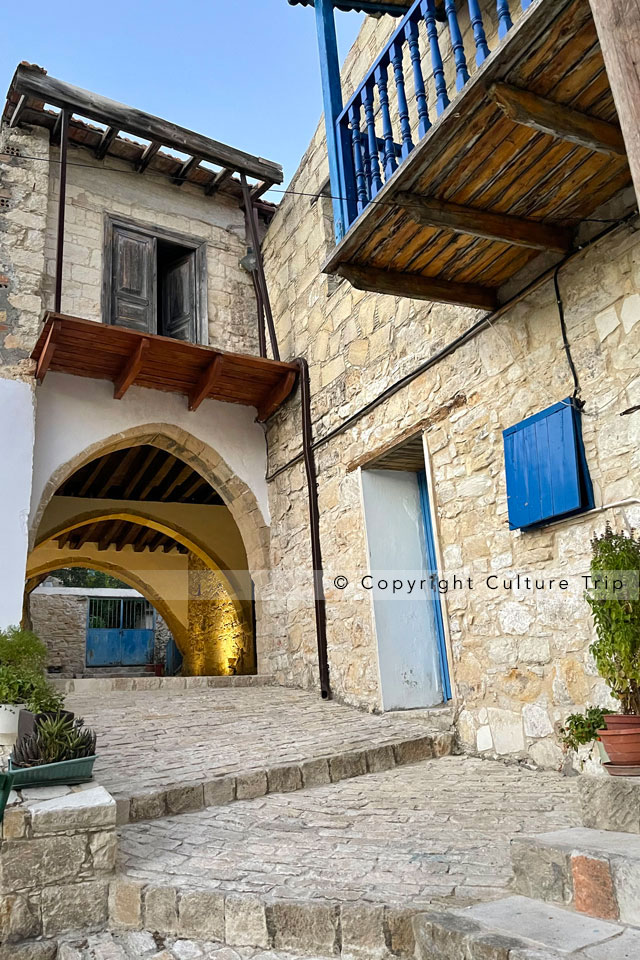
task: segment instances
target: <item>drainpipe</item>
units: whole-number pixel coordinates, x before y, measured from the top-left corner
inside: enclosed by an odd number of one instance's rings
[[[311,548],[313,571],[315,615],[317,640],[320,686],[322,699],[328,700],[332,697],[330,685],[327,646],[326,617],[326,605],[323,584],[323,569],[320,538],[317,477],[313,445],[310,393],[310,383],[308,363],[305,359],[299,357],[296,361],[299,368],[299,377],[301,397],[303,445],[303,456],[307,481],[308,492]]]

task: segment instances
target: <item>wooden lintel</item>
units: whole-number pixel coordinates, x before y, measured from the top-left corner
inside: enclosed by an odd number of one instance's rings
[[[23,113],[27,103],[28,98],[27,95],[22,95],[19,99],[18,103],[15,106],[8,125],[12,128],[17,126],[20,122]]]
[[[295,380],[297,375],[295,371],[289,371],[283,376],[281,380],[271,392],[264,403],[260,406],[257,419],[262,422],[267,420],[280,406],[284,400],[288,397],[293,388]]]
[[[149,341],[146,339],[141,339],[134,352],[124,366],[122,371],[118,379],[114,385],[114,399],[121,399],[135,380],[141,369],[145,354],[149,347]]]
[[[337,274],[345,278],[357,289],[395,296],[439,302],[445,302],[470,307],[492,310],[499,306],[495,289],[473,284],[466,284],[441,280],[437,278],[425,277],[419,275],[364,267],[352,264],[342,264],[337,269]]]
[[[217,354],[204,372],[189,398],[189,411],[195,411],[206,398],[215,382],[219,379],[223,362],[223,355]]]
[[[143,173],[153,158],[157,154],[162,144],[158,142],[151,142],[146,147],[142,155],[135,165],[135,168],[138,173]]]
[[[621,156],[625,156],[625,146],[622,134],[618,126],[575,110],[529,92],[503,83],[494,83],[488,89],[488,95],[503,111],[514,122],[568,141],[598,152]]]
[[[173,183],[178,186],[182,186],[188,177],[190,173],[200,162],[200,158],[194,155],[183,163],[175,175],[171,178]]]
[[[100,141],[95,150],[95,157],[100,160],[105,157],[111,145],[119,132],[117,128],[113,127],[109,127],[103,134]]]
[[[213,196],[218,191],[225,181],[232,177],[233,173],[231,169],[224,168],[217,172],[205,189],[205,196]]]
[[[424,198],[409,192],[400,191],[394,198],[409,214],[418,223],[491,240],[537,249],[565,253],[571,248],[571,232],[565,228],[527,219],[472,208],[431,198]]]
[[[52,360],[55,351],[56,343],[56,338],[58,337],[61,327],[61,321],[52,321],[45,343],[37,363],[36,372],[35,376],[39,383],[42,383],[45,377]]]

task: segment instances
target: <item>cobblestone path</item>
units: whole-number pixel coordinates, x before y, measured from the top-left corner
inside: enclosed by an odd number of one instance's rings
[[[460,905],[501,896],[512,878],[508,844],[513,835],[553,830],[580,823],[575,782],[555,774],[466,757],[445,757],[295,793],[278,794],[157,821],[124,826],[120,833],[120,868],[132,878],[154,885],[167,885],[179,889],[206,889],[272,899],[383,903],[387,905],[419,906],[434,902]]]
[[[188,784],[226,774],[243,773],[279,764],[286,764],[416,738],[436,729],[449,729],[451,716],[448,710],[372,715],[333,702],[327,703],[312,693],[277,687],[165,691],[161,690],[69,694],[66,706],[85,718],[87,725],[98,730],[98,760],[95,767],[95,779],[115,796],[129,796],[169,786]]]

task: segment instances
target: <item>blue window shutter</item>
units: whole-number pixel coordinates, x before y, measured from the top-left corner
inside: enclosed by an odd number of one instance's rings
[[[571,398],[563,401],[503,431],[509,519],[511,529],[529,527],[551,519],[576,513],[593,506],[592,493],[581,437],[579,409]]]

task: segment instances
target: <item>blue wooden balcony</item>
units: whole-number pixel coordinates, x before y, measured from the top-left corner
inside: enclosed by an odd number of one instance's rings
[[[315,5],[323,75],[326,123],[337,244],[324,266],[325,272],[342,275],[359,288],[493,309],[500,303],[500,288],[542,251],[561,256],[570,250],[579,224],[632,183],[627,158],[588,0],[416,0],[412,4],[335,0],[336,6],[400,16],[392,35],[352,95],[344,102],[334,45],[332,0],[289,0]]]

